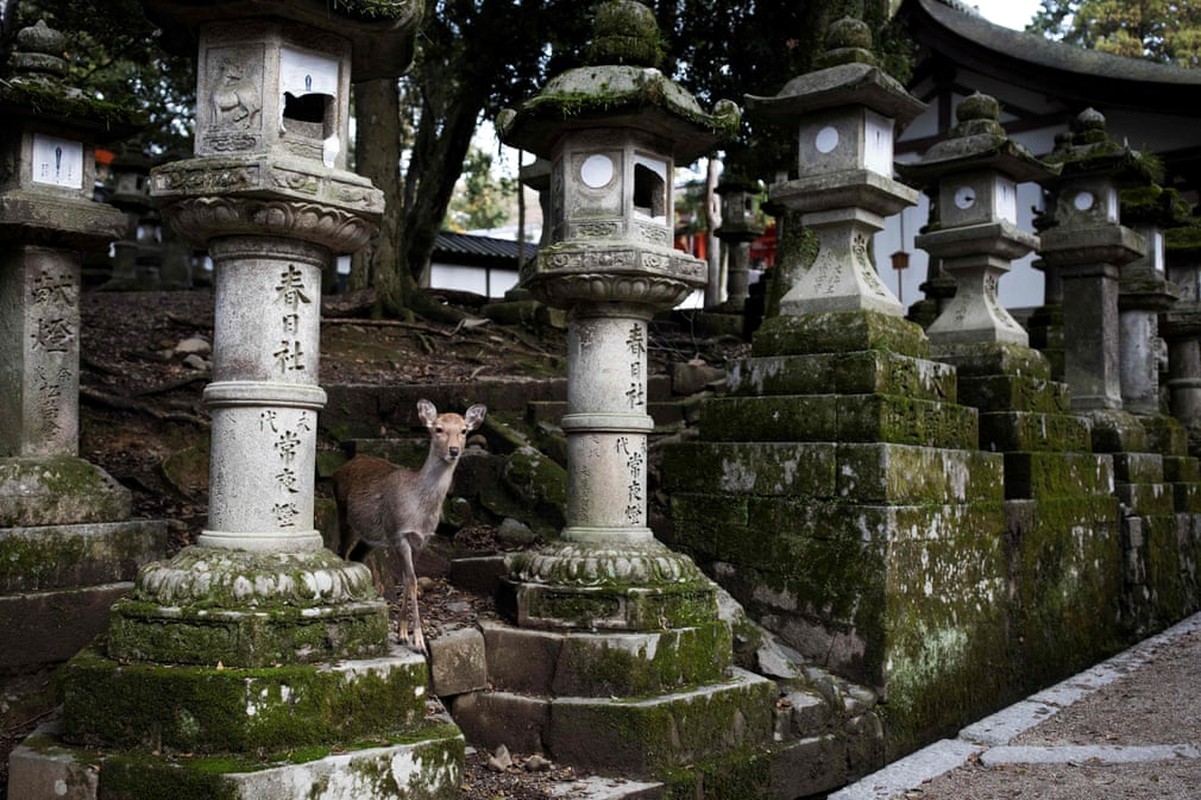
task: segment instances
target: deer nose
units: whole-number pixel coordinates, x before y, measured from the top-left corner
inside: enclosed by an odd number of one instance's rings
[[[448,453],[451,458],[458,458],[460,454],[460,447],[448,447]]]

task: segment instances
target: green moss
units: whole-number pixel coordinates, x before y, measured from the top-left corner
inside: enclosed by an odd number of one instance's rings
[[[698,759],[687,766],[669,770],[656,777],[665,784],[663,797],[667,800],[689,800],[700,797],[724,800],[758,800],[771,795],[771,755],[764,749],[742,747],[733,752],[709,759]]]
[[[235,669],[144,664],[120,664],[86,649],[64,667],[64,735],[67,740],[81,744],[132,747],[145,746],[168,751],[196,753],[269,751],[326,744],[395,731],[420,720],[424,712],[425,662],[417,659],[389,670],[351,671],[308,665],[289,665],[263,669]]]

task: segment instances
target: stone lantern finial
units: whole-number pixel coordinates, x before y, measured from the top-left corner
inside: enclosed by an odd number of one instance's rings
[[[635,0],[609,0],[597,9],[593,29],[593,39],[586,52],[587,62],[592,65],[613,64],[660,68],[664,54],[664,46],[657,22],[651,10]]]
[[[23,28],[16,34],[16,46],[11,57],[11,66],[18,79],[41,81],[59,80],[66,75],[67,64],[63,57],[66,39],[62,33],[48,26],[43,19],[39,19],[35,25]]]
[[[853,63],[860,63],[874,66],[878,63],[871,50],[872,38],[869,26],[863,21],[853,17],[844,17],[829,24],[825,42],[827,48],[826,52],[817,56],[816,63],[817,68],[824,68]]]

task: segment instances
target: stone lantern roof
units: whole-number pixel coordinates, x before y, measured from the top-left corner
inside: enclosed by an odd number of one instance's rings
[[[925,104],[910,95],[901,84],[880,68],[870,50],[870,31],[863,21],[845,17],[831,24],[827,34],[827,52],[817,60],[818,69],[792,78],[775,97],[747,96],[748,110],[766,118],[789,119],[823,109],[853,106],[863,106],[894,119],[901,129],[926,108]]]
[[[298,23],[343,37],[352,43],[352,70],[356,81],[399,76],[408,68],[414,53],[414,32],[422,17],[423,3],[415,0],[251,0],[142,0],[147,18],[162,28],[164,49],[183,55],[194,55],[198,47],[198,29],[201,24],[226,20],[270,17]]]
[[[1050,165],[1037,158],[1022,145],[1010,139],[999,121],[1000,105],[993,97],[978,92],[960,102],[957,111],[957,125],[953,128],[949,137],[930,148],[919,162],[910,164],[898,163],[896,168],[907,181],[933,187],[944,175],[975,169],[994,170],[1018,182],[1041,182],[1059,173],[1061,165]]]
[[[1042,157],[1048,163],[1061,165],[1063,178],[1091,174],[1109,173],[1118,186],[1142,185],[1153,180],[1155,176],[1154,164],[1143,154],[1113,140],[1108,134],[1105,117],[1095,109],[1089,108],[1082,112],[1072,121],[1069,132],[1057,137],[1055,149]]]
[[[63,56],[67,40],[62,33],[47,26],[42,19],[34,25],[21,29],[16,36],[15,48],[6,67],[0,74],[0,114],[6,119],[35,119],[61,126],[65,130],[91,134],[102,141],[113,141],[132,135],[144,121],[139,113],[119,105],[90,96],[65,82],[68,66]]]
[[[516,109],[505,109],[496,120],[498,129],[504,142],[546,157],[557,139],[566,132],[578,129],[594,129],[599,126],[638,128],[659,136],[670,146],[674,160],[687,164],[711,150],[720,141],[734,137],[741,119],[741,111],[731,100],[718,101],[712,113],[706,113],[691,94],[664,75],[659,69],[662,47],[658,26],[650,10],[634,0],[612,0],[597,9],[593,40],[587,51],[588,65],[571,69],[549,80],[543,90]]]

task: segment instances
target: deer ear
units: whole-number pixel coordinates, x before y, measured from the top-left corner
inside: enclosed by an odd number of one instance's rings
[[[481,424],[487,411],[486,405],[481,404],[477,404],[472,406],[466,411],[465,418],[468,430],[473,430]]]
[[[432,425],[435,421],[437,417],[437,410],[433,403],[425,399],[420,399],[417,403],[418,414],[419,418],[427,427]]]

